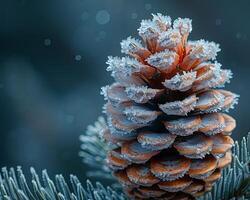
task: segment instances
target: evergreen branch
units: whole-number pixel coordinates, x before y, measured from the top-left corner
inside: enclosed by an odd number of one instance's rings
[[[27,182],[21,168],[18,166],[16,171],[11,167],[9,171],[7,168],[2,168],[2,173],[0,173],[0,200],[125,200],[126,198],[122,195],[117,193],[109,187],[105,188],[102,184],[98,183],[97,182],[95,186],[89,181],[86,182],[86,190],[81,184],[76,176],[71,175],[70,180],[71,184],[69,186],[62,175],[55,175],[55,181],[51,180],[45,169],[42,173],[42,182],[33,167],[30,169],[32,177],[31,181]]]
[[[87,171],[87,176],[92,177],[99,177],[109,179],[113,179],[111,172],[107,166],[106,163],[106,157],[107,151],[111,148],[113,148],[111,146],[104,142],[101,136],[103,130],[105,129],[106,125],[105,119],[103,117],[99,117],[97,121],[96,121],[94,125],[89,125],[87,128],[86,132],[82,135],[80,137],[80,141],[82,142],[81,147],[81,151],[79,152],[79,156],[82,157],[83,162],[91,167],[92,170]]]
[[[236,140],[233,150],[233,160],[231,164],[227,169],[223,170],[223,174],[220,180],[216,184],[211,192],[198,199],[201,200],[249,200],[250,198],[250,132],[248,135],[241,140],[240,145]]]

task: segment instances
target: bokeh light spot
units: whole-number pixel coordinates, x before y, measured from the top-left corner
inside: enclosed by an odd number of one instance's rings
[[[236,32],[236,37],[237,39],[241,39],[242,35],[239,31],[237,34]]]
[[[217,18],[215,22],[216,26],[220,26],[222,22],[222,21],[219,17],[218,20]]]
[[[82,56],[80,55],[75,55],[75,60],[77,61],[81,61],[82,60]]]
[[[44,41],[44,45],[46,46],[50,46],[52,42],[50,38],[46,38]]]
[[[96,19],[97,23],[102,25],[107,24],[110,20],[110,15],[108,11],[106,10],[101,10],[99,11],[98,11],[96,15]]]

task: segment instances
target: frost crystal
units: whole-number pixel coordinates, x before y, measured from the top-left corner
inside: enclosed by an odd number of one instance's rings
[[[178,29],[182,35],[186,35],[189,34],[192,30],[192,20],[188,18],[179,18],[175,20],[173,26],[174,29]]]
[[[221,64],[216,62],[213,64],[211,64],[209,71],[198,78],[197,77],[197,82],[195,85],[194,91],[195,90],[200,90],[206,88],[219,88],[224,86],[224,84],[230,82],[231,77],[232,79],[232,74],[231,70],[227,70],[221,69]]]
[[[190,45],[191,49],[190,58],[193,59],[210,60],[215,60],[218,52],[222,49],[219,48],[219,44],[217,44],[213,42],[209,42],[202,39],[201,40],[195,41],[189,41],[188,44]]]
[[[135,59],[127,57],[117,58],[119,57],[113,57],[109,56],[108,59],[107,64],[109,65],[107,69],[108,71],[112,71],[112,74],[114,77],[115,73],[119,72],[125,74],[130,75],[134,72],[138,72],[143,68],[143,64],[138,61]]]
[[[109,66],[107,67],[107,71],[111,71],[111,75],[114,77],[117,82],[119,82],[124,85],[128,85],[132,83],[136,85],[145,85],[144,80],[143,80],[139,77],[133,77],[134,73],[136,73],[142,71],[147,68],[146,66],[141,63],[137,60],[129,57],[124,57],[120,58],[116,57],[110,57],[112,56],[108,57],[108,61],[106,62]]]
[[[127,87],[126,90],[125,90],[129,98],[133,100],[137,103],[145,103],[154,98],[157,94],[161,92],[161,90],[149,88],[146,86],[129,86],[131,87]]]
[[[163,32],[161,33],[159,37],[158,41],[160,45],[160,46],[168,48],[173,48],[177,46],[181,41],[182,37],[179,31],[180,30],[172,29],[167,30],[169,31]]]
[[[122,41],[121,44],[121,52],[124,53],[128,54],[132,53],[132,54],[137,52],[144,47],[142,46],[141,42],[137,39],[135,39],[131,37],[126,38],[128,39]]]
[[[114,75],[114,73],[121,71],[126,71],[124,72],[130,74],[137,69],[138,72],[140,68],[141,65],[143,65],[136,60],[128,57],[121,57],[123,58],[109,56],[107,61],[106,64],[108,64],[107,71],[112,71],[113,74],[112,75]]]
[[[175,115],[184,116],[191,111],[194,110],[195,105],[198,98],[194,95],[187,98],[182,101],[176,101],[163,104],[159,105],[160,109],[166,113],[166,114],[171,115]]]
[[[122,59],[118,57],[109,56],[108,59],[109,60],[105,63],[108,65],[107,70],[107,71],[111,71],[112,72],[118,70],[120,67],[121,69],[121,61]]]
[[[233,75],[232,71],[228,69],[223,69],[225,70],[221,70],[221,74],[223,78],[224,76],[224,80],[223,83],[220,83],[222,84],[216,87],[223,87],[225,83],[230,83],[230,79],[232,79]]]
[[[142,20],[140,28],[138,30],[140,36],[145,39],[147,38],[150,39],[157,38],[157,35],[158,37],[160,31],[158,26],[151,20]]]
[[[155,15],[156,14],[152,14],[153,16],[153,22],[157,24],[157,25],[161,31],[165,31],[169,28],[171,27],[171,17],[162,15],[163,14],[158,13]]]
[[[101,87],[101,91],[100,94],[104,96],[104,100],[108,100],[108,96],[107,92],[109,87],[109,85]]]
[[[171,89],[172,90],[186,91],[190,89],[196,78],[196,74],[198,74],[194,71],[190,71],[192,72],[182,72],[184,73],[180,75],[180,74],[175,75],[172,79],[166,80],[163,83],[163,85],[167,88]]]
[[[178,55],[173,51],[167,50],[166,48],[166,50],[162,52],[156,53],[152,55],[146,60],[149,64],[158,68],[162,70],[168,70],[171,65],[174,64],[178,57]]]
[[[132,106],[130,107],[125,109],[124,113],[128,118],[130,120],[137,123],[142,124],[149,124],[147,123],[151,122],[157,118],[160,113],[161,112],[153,111],[149,110],[148,108],[137,106]]]

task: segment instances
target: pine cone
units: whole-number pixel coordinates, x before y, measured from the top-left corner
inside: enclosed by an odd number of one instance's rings
[[[107,156],[107,164],[113,171],[114,176],[123,184],[125,193],[132,199],[193,199],[211,190],[213,185],[221,177],[221,169],[230,164],[232,159],[231,150],[233,141],[230,135],[236,125],[235,120],[225,113],[237,103],[238,99],[237,95],[226,90],[218,89],[228,82],[232,75],[230,70],[221,69],[221,65],[215,61],[216,56],[220,49],[218,44],[203,40],[189,41],[188,36],[192,29],[191,20],[186,18],[178,18],[171,25],[171,17],[155,14],[152,20],[143,20],[138,31],[143,40],[145,47],[139,40],[129,37],[121,43],[121,51],[130,57],[109,57],[107,62],[108,68],[115,80],[114,84],[102,88],[102,93],[108,102],[104,107],[108,120],[108,127],[103,132],[103,136],[108,143],[117,144],[117,148],[110,151]]]

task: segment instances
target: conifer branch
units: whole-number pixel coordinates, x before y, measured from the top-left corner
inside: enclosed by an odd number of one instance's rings
[[[101,183],[97,183],[94,186],[90,181],[86,180],[86,187],[81,184],[76,176],[70,175],[70,184],[67,183],[62,175],[56,175],[54,181],[49,177],[46,170],[43,171],[41,181],[34,168],[31,168],[30,170],[32,177],[30,181],[26,181],[26,178],[22,171],[21,167],[17,167],[16,172],[13,167],[8,170],[7,168],[2,168],[2,173],[0,173],[0,200],[125,200],[126,198],[121,194],[116,193],[114,190],[109,187],[105,188]]]

